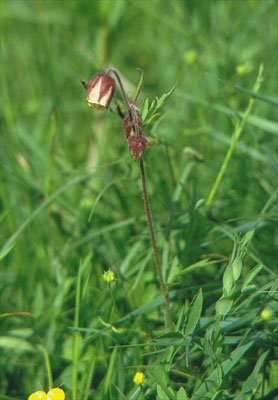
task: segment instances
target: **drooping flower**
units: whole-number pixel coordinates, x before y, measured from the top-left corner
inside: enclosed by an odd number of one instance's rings
[[[136,374],[134,376],[133,380],[136,385],[142,385],[145,381],[146,377],[143,372],[136,372]]]
[[[64,400],[65,398],[65,394],[62,388],[53,388],[46,393],[43,391],[38,391],[31,394],[28,398],[28,400]]]
[[[87,101],[88,105],[97,109],[104,109],[108,107],[113,97],[115,90],[115,80],[106,74],[102,73],[98,73],[91,78],[87,90]]]

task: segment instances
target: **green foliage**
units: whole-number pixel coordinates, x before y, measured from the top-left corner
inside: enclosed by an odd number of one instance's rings
[[[175,85],[169,92],[164,94],[159,98],[157,96],[149,105],[149,101],[148,94],[143,101],[141,106],[140,113],[142,117],[142,121],[147,123],[145,124],[149,124],[159,117],[162,113],[161,114],[161,109],[166,102],[175,90]]]
[[[65,390],[67,400],[140,399],[198,400],[203,399],[269,400],[277,397],[277,344],[278,312],[277,239],[278,235],[277,140],[277,55],[276,0],[216,1],[171,0],[109,0],[101,1],[1,0],[1,53],[0,146],[1,168],[0,203],[0,354],[0,399],[27,399],[30,393],[59,386]],[[111,64],[119,70],[130,98],[138,101],[149,146],[144,156],[148,189],[164,279],[167,283],[175,331],[166,330],[164,303],[159,286],[143,204],[138,165],[129,157],[121,120],[114,113],[93,111],[87,106],[81,80],[88,81],[94,73],[105,71]],[[141,370],[147,378],[140,387],[135,384],[132,377]],[[115,282],[105,282],[102,274],[110,268],[116,276]],[[139,66],[143,71],[137,89]],[[118,89],[115,100],[121,101]]]

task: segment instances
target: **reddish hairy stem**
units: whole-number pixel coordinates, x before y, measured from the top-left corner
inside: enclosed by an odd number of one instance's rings
[[[109,75],[112,71],[116,77],[117,80],[120,87],[125,104],[127,108],[130,120],[131,122],[132,118],[132,114],[130,104],[127,98],[122,82],[120,76],[118,72],[115,68],[111,67],[107,70],[106,74]]]
[[[140,165],[140,170],[142,185],[144,199],[144,203],[147,216],[148,224],[150,232],[153,250],[154,252],[155,262],[157,270],[160,283],[161,291],[164,298],[167,320],[168,325],[171,330],[175,329],[174,328],[172,316],[170,309],[170,304],[168,290],[163,278],[162,271],[157,248],[155,236],[152,221],[151,214],[146,185],[145,173],[144,169],[143,158],[141,157],[139,161]]]
[[[163,278],[162,270],[159,258],[156,242],[152,221],[150,208],[147,191],[145,174],[143,160],[142,155],[139,160],[140,166],[140,170],[142,185],[144,201],[145,209],[147,217],[151,238],[155,261],[159,279],[161,291],[164,299],[166,313],[167,323],[170,329],[174,330],[173,320],[170,309],[170,304],[168,290]],[[117,80],[120,87],[125,104],[127,108],[130,123],[133,123],[134,119],[134,126],[137,137],[141,135],[139,128],[138,120],[136,118],[137,115],[132,104],[128,100],[118,71],[112,67],[107,70],[106,74],[108,75],[113,72]]]

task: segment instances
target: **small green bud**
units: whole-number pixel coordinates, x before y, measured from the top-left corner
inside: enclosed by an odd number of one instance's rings
[[[272,312],[270,310],[266,309],[264,309],[261,313],[261,318],[266,321],[269,321],[272,317]]]
[[[111,283],[115,281],[116,280],[114,272],[110,269],[109,270],[104,272],[103,274],[103,278],[106,282]]]
[[[190,50],[186,52],[184,57],[187,64],[194,64],[196,62],[197,56],[195,51],[194,50]]]

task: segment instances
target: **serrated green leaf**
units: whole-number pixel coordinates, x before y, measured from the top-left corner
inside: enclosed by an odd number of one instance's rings
[[[252,281],[262,269],[263,267],[264,266],[260,264],[260,265],[255,266],[247,275],[242,285],[242,291],[249,286],[249,285]]]
[[[188,397],[186,392],[184,388],[182,387],[181,387],[178,392],[177,395],[177,400],[188,400]]]
[[[187,320],[185,324],[184,335],[185,336],[191,334],[194,330],[200,318],[202,309],[203,299],[202,293],[202,289],[199,289],[198,293],[197,293],[192,302],[190,306],[190,307]]]

